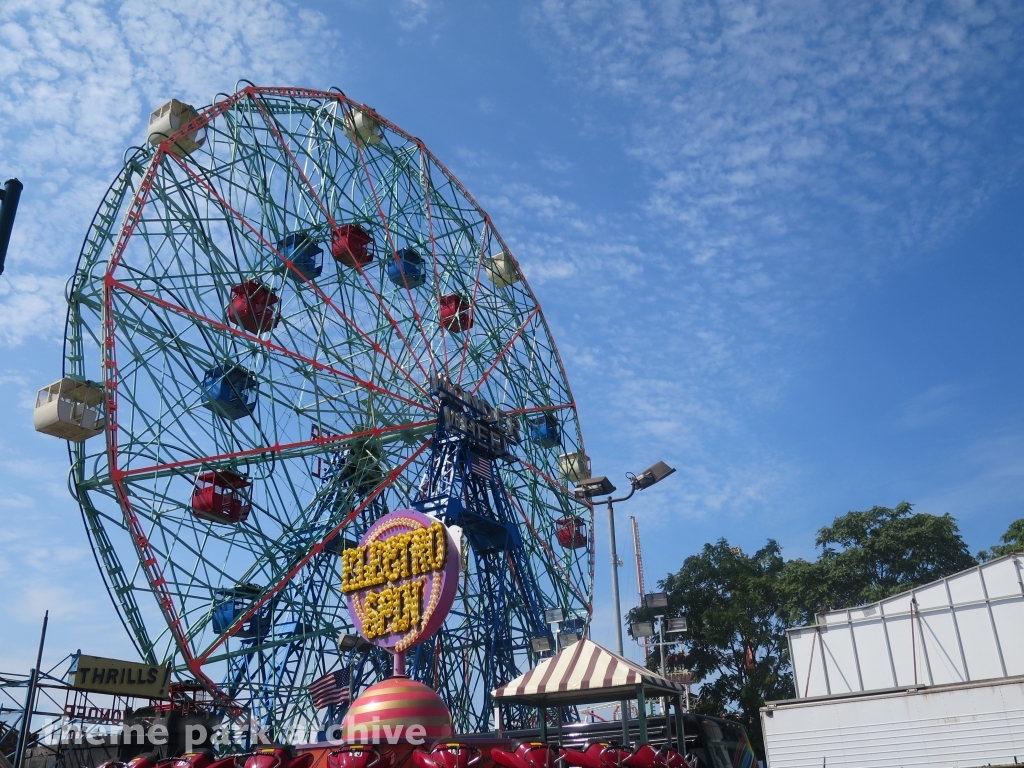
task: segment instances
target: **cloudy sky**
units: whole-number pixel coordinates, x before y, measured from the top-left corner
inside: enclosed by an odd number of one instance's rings
[[[662,458],[679,472],[618,510],[625,607],[636,601],[627,518],[640,520],[648,580],[663,576],[704,543],[723,537],[749,551],[775,537],[789,556],[814,556],[814,531],[845,511],[910,501],[920,510],[955,515],[973,551],[988,546],[1024,511],[1024,410],[1021,399],[1023,193],[1018,180],[1024,155],[1024,6],[1009,0],[928,2],[533,0],[527,2],[196,0],[179,13],[142,0],[6,0],[0,4],[0,178],[19,177],[26,185],[0,298],[0,670],[30,667],[42,611],[51,610],[49,662],[77,648],[104,655],[132,655],[93,565],[76,506],[68,494],[65,444],[31,431],[33,392],[60,376],[64,317],[63,292],[89,221],[128,146],[141,142],[148,112],[170,97],[206,105],[244,78],[265,85],[337,86],[424,140],[486,208],[521,262],[543,306],[569,372],[595,472],[618,480]],[[599,527],[597,639],[611,644],[604,522]]]

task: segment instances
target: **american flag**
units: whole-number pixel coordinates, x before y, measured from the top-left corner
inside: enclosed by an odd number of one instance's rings
[[[475,474],[488,480],[492,480],[492,464],[488,459],[474,455],[471,462],[471,471]]]
[[[350,670],[347,668],[330,672],[314,681],[309,685],[309,689],[315,709],[321,709],[331,706],[335,706],[350,700]]]

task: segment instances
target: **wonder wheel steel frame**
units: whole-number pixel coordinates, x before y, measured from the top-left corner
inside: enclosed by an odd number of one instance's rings
[[[232,717],[262,724],[279,738],[321,722],[306,688],[318,676],[354,660],[340,656],[335,637],[351,628],[339,584],[338,552],[356,542],[374,518],[420,499],[436,475],[437,397],[427,382],[436,374],[522,421],[522,438],[493,469],[519,536],[531,579],[531,613],[558,606],[583,631],[590,620],[593,582],[592,548],[562,548],[555,537],[558,520],[576,516],[592,522],[592,511],[571,499],[557,456],[584,451],[575,404],[542,310],[527,283],[488,280],[486,259],[509,250],[487,215],[422,142],[340,92],[248,86],[218,100],[159,146],[132,150],[95,216],[69,289],[64,374],[104,387],[108,422],[106,438],[71,445],[70,483],[114,605],[144,660],[174,663],[178,677],[199,679]],[[491,607],[477,586],[465,587],[420,676],[443,684],[459,730],[487,728],[486,688],[537,661],[523,635],[536,621],[523,623],[493,673],[480,669],[480,648],[466,647],[507,617],[509,603]],[[238,523],[211,522],[193,513],[196,479],[202,473],[243,481],[250,514]],[[271,322],[247,330],[230,317],[231,289],[253,280],[277,299]],[[337,228],[354,222],[372,237],[370,263],[342,263],[331,256]],[[211,372],[242,371],[228,389],[253,401],[234,411],[219,407]],[[420,255],[426,271],[418,287],[395,267],[408,248]],[[451,296],[462,297],[472,325],[461,330],[442,315]],[[191,154],[173,152],[176,138],[198,132],[206,138]],[[464,586],[472,582],[473,560],[463,540]],[[384,673],[383,664],[360,661],[368,679]],[[299,262],[320,250],[321,272]],[[529,437],[538,418],[546,431],[537,442]],[[369,137],[358,132],[360,124],[379,130]]]

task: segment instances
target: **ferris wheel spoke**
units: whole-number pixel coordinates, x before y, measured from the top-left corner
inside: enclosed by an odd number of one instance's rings
[[[356,151],[365,176],[366,182],[371,192],[377,211],[386,234],[391,251],[391,257],[398,262],[399,258],[398,254],[399,250],[389,223],[389,217],[385,212],[379,194],[368,165],[363,148],[356,142]],[[415,325],[417,326],[424,340],[426,352],[430,358],[430,368],[436,368],[436,363],[431,346],[423,326],[421,316],[417,308],[411,289],[406,285],[405,292]],[[351,115],[351,104],[346,104]]]
[[[289,159],[294,170],[301,178],[304,191],[311,196],[333,231],[337,228],[337,224],[330,211],[316,191],[315,186],[303,170],[295,154],[288,145],[275,119],[267,110],[261,99],[254,97],[253,99],[281,147]],[[361,265],[356,263],[357,269],[391,325],[409,352],[413,351],[392,314],[381,296]],[[426,378],[427,373],[418,358],[414,356],[414,360]]]
[[[470,392],[475,395],[479,390],[487,381],[492,372],[502,363],[506,355],[537,315],[539,312],[539,307],[534,309],[519,327],[501,350],[487,369],[477,380]]]
[[[291,269],[295,268],[294,263],[284,257],[277,248],[270,243],[242,214],[237,211],[210,185],[179,158],[175,157],[180,166],[201,186],[206,189],[208,193],[214,197],[224,210],[228,212],[254,236],[261,242],[263,246],[280,258],[282,262],[289,264]],[[322,301],[333,309],[348,325],[368,343],[375,353],[382,355],[394,366],[395,370],[403,373],[410,383],[415,387],[426,393],[418,383],[393,360],[390,356],[376,341],[371,338],[327,297],[311,280],[300,274],[304,282]]]
[[[316,455],[333,446],[337,449],[351,441],[367,437],[381,437],[429,427],[434,424],[434,419],[386,427],[377,428],[341,435],[321,436],[307,440],[286,444],[278,444],[209,456],[196,457],[178,461],[152,465],[123,471],[120,476],[127,478],[156,475],[173,470],[206,465],[227,464],[242,458],[275,456],[282,459],[303,458]]]
[[[109,285],[125,292],[154,303],[163,308],[183,315],[220,331],[245,340],[251,344],[262,346],[268,350],[293,358],[318,371],[322,371],[346,380],[365,388],[370,391],[400,400],[410,406],[425,411],[433,410],[424,404],[390,391],[371,382],[362,380],[346,372],[297,353],[280,345],[215,320],[160,298],[131,287],[116,280],[111,280]]]
[[[382,482],[368,494],[365,499],[348,514],[343,521],[335,526],[314,545],[309,552],[299,559],[280,580],[266,589],[262,597],[245,613],[236,621],[241,622],[249,620],[270,598],[284,587],[294,576],[303,567],[315,556],[323,551],[325,543],[334,536],[340,533],[344,527],[386,490],[401,474],[409,466],[424,452],[429,443],[423,443],[401,464],[392,470]],[[200,655],[199,660],[201,664],[223,643],[222,639],[215,642]]]

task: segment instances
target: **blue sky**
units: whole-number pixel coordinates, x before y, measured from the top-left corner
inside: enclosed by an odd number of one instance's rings
[[[551,324],[573,387],[595,472],[617,480],[662,458],[679,472],[618,510],[624,608],[636,601],[627,518],[640,520],[648,581],[677,568],[685,556],[720,536],[751,551],[773,536],[790,556],[812,557],[815,530],[848,510],[911,501],[922,511],[955,515],[973,551],[989,546],[1024,509],[1024,410],[1020,399],[1024,220],[1019,175],[1024,154],[1024,6],[1011,2],[644,2],[593,0],[508,3],[413,0],[389,3],[195,0],[181,13],[140,1],[7,0],[0,7],[0,177],[19,176],[26,186],[6,272],[0,281],[0,636],[0,670],[29,667],[43,609],[52,610],[49,659],[79,647],[101,655],[131,655],[93,564],[74,502],[67,496],[65,445],[30,429],[33,391],[60,376],[63,294],[89,220],[126,147],[141,140],[148,111],[171,96],[205,105],[244,77],[256,83],[338,87],[424,140],[488,211],[522,264]],[[599,517],[596,641],[611,644],[606,523]]]

